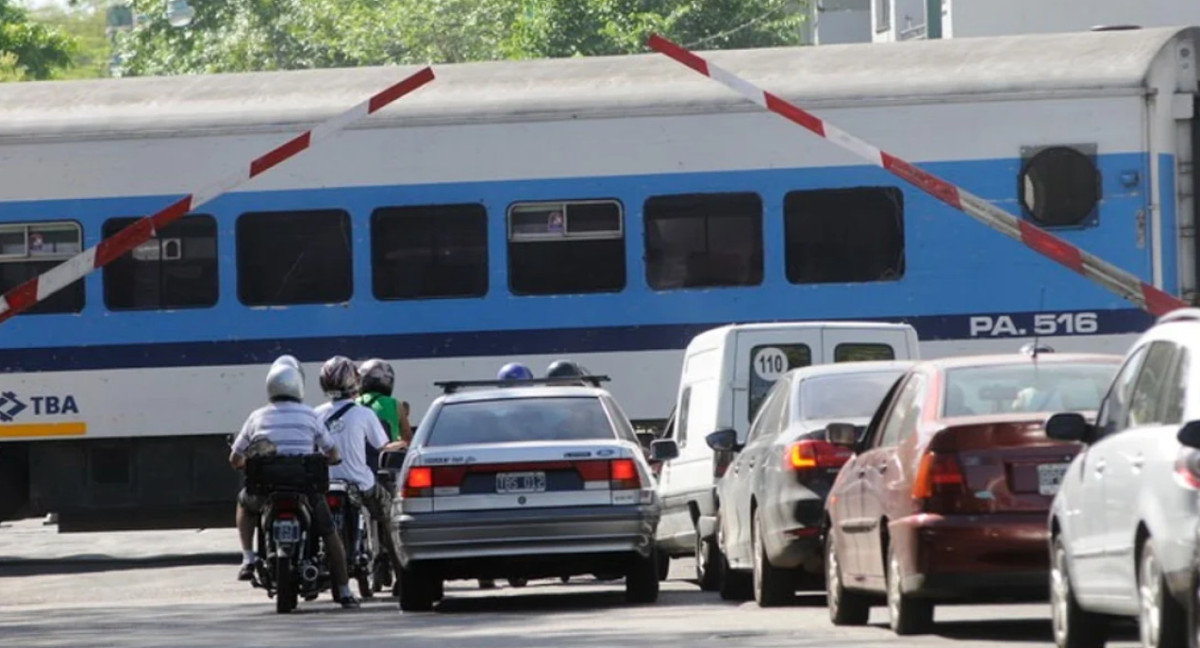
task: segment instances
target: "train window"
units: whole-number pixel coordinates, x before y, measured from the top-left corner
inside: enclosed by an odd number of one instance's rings
[[[341,210],[302,211],[246,213],[238,218],[236,227],[239,300],[246,305],[254,306],[346,302],[353,294],[349,213]]]
[[[0,295],[53,268],[82,250],[82,231],[79,223],[68,221],[0,224]],[[46,298],[22,314],[78,313],[83,309],[85,302],[84,280],[80,279]]]
[[[697,194],[650,197],[645,204],[645,237],[646,279],[651,288],[662,290],[700,287],[747,286],[761,284],[763,276],[762,224],[762,200],[756,193],[724,193],[720,194]]]
[[[371,219],[372,272],[373,294],[379,300],[397,300],[451,297],[482,297],[488,291],[487,210],[482,204],[456,204],[452,205],[389,207],[377,209]]]
[[[903,214],[903,194],[896,187],[860,187],[844,189],[832,189],[788,192],[784,202],[786,275],[789,282],[796,284],[865,282],[894,280],[903,276],[905,269]]]
[[[508,216],[508,262],[510,291],[519,295],[571,294],[621,291],[626,285],[626,258],[621,204],[613,200],[519,203],[510,206]]]
[[[207,307],[215,305],[218,299],[217,228],[215,219],[209,215],[188,215],[170,224],[145,243],[107,265],[103,271],[104,299],[109,310],[134,310]],[[109,238],[139,218],[113,218],[103,224],[103,237]]]
[[[1064,146],[1050,146],[1043,148],[1027,148],[1022,151],[1023,161],[1019,176],[1018,191],[1024,216],[1043,227],[1051,228],[1088,226],[1095,223],[1097,205],[1101,197],[1101,174],[1094,161],[1095,146],[1068,147]]]

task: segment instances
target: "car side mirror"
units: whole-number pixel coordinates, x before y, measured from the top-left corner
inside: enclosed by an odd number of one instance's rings
[[[826,428],[826,437],[828,442],[834,445],[847,448],[853,450],[857,448],[859,440],[859,427],[849,423],[829,423]]]
[[[1078,413],[1071,412],[1055,414],[1048,419],[1045,425],[1045,435],[1050,439],[1069,442],[1088,442],[1093,427],[1084,416]]]
[[[1200,421],[1191,421],[1183,426],[1177,434],[1177,438],[1178,442],[1186,447],[1200,449]]]
[[[388,471],[398,471],[402,469],[407,453],[407,449],[396,450],[385,452],[380,455],[380,469]]]
[[[658,462],[662,462],[671,460],[677,458],[680,454],[677,442],[672,439],[658,439],[651,442],[650,447],[651,460]]]
[[[706,436],[706,444],[713,450],[719,452],[736,452],[741,450],[743,446],[737,442],[737,430],[729,429],[723,429],[714,432]]]

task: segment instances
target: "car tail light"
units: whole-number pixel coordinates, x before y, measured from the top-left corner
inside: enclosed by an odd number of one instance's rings
[[[814,469],[839,468],[851,457],[851,453],[848,449],[824,441],[810,440],[804,440],[793,443],[788,447],[785,458],[785,469],[800,471]]]
[[[429,467],[415,466],[410,468],[407,474],[403,492],[403,496],[407,498],[428,496],[432,495],[433,481],[433,470]]]
[[[929,452],[922,456],[918,469],[913,481],[912,496],[916,499],[928,499],[937,494],[956,493],[960,492],[965,482],[963,474],[957,460],[954,455],[933,452]]]
[[[615,459],[610,462],[610,468],[611,490],[622,490],[639,489],[641,485],[637,467],[632,459]]]
[[[1176,481],[1185,487],[1195,490],[1200,490],[1200,451],[1185,447],[1180,449],[1176,459],[1174,470]]]

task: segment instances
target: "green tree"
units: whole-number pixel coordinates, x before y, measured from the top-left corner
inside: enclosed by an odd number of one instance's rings
[[[74,40],[55,29],[33,22],[25,9],[16,5],[12,0],[0,0],[0,56],[9,55],[7,64],[0,64],[0,75],[11,80],[15,77],[23,79],[48,79],[58,70],[70,67],[76,46]]]
[[[52,6],[33,11],[31,15],[36,22],[55,28],[75,41],[76,45],[73,53],[71,66],[54,74],[54,78],[68,79],[108,77],[111,52],[111,44],[106,34],[106,0],[73,0],[68,9]]]
[[[642,52],[647,35],[657,32],[688,45],[716,48],[773,46],[799,43],[802,0],[189,0],[196,14],[190,26],[172,29],[165,16],[161,0],[132,0],[139,24],[118,39],[117,50],[126,75],[200,73],[412,63],[431,63],[612,54]]]

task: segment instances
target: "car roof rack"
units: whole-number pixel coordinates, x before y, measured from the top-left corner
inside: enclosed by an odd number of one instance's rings
[[[612,381],[607,375],[586,375],[584,376],[571,376],[508,380],[441,381],[434,382],[434,385],[442,389],[444,394],[453,394],[464,388],[479,387],[516,387],[536,385],[572,385],[601,387],[601,383]]]
[[[1168,312],[1157,319],[1156,324],[1162,324],[1171,322],[1200,320],[1200,308],[1190,307],[1184,307]]]

